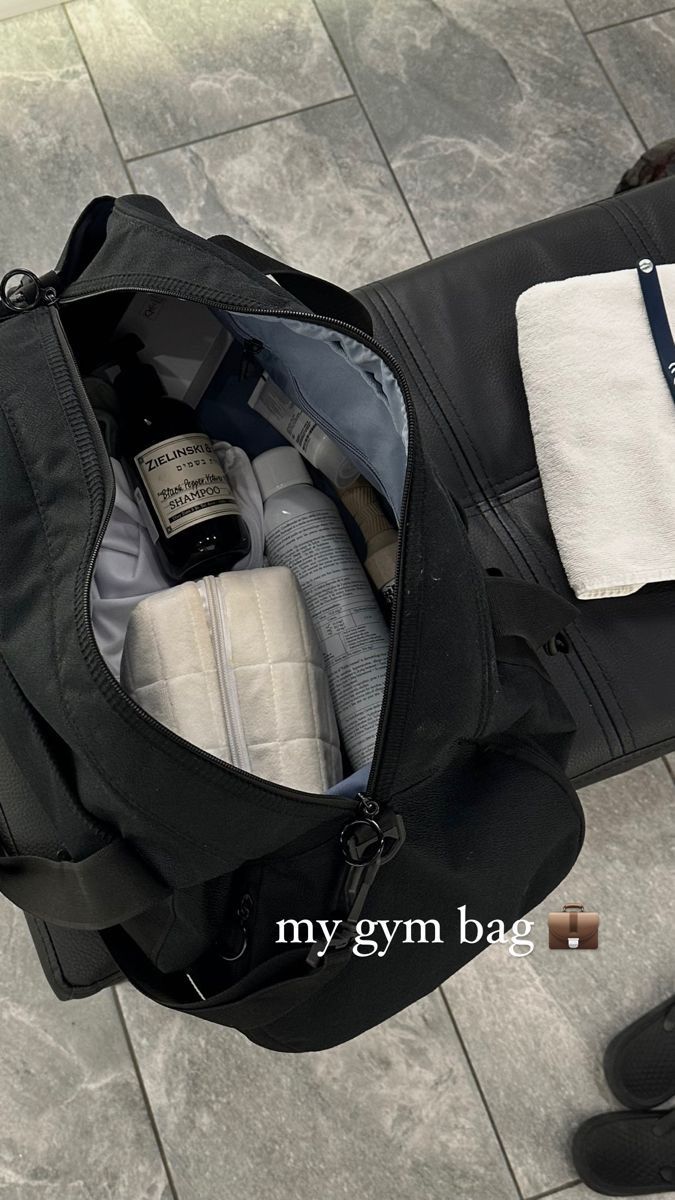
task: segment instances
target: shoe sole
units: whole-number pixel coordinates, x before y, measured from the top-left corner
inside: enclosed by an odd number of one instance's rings
[[[637,1095],[626,1088],[622,1081],[620,1069],[621,1058],[626,1048],[637,1035],[652,1024],[657,1024],[665,1015],[671,1007],[675,1008],[675,996],[671,996],[667,1001],[663,1002],[634,1022],[616,1036],[609,1045],[605,1053],[603,1063],[605,1075],[610,1089],[619,1102],[627,1108],[644,1110],[657,1107],[669,1101],[675,1094],[675,1077],[669,1089],[659,1096]],[[671,1034],[675,1039],[675,1028]]]

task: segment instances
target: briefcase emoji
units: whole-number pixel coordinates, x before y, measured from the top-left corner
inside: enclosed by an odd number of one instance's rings
[[[583,904],[570,903],[563,906],[562,912],[550,913],[548,917],[549,941],[549,948],[556,950],[585,950],[598,948],[599,914],[585,911]]]

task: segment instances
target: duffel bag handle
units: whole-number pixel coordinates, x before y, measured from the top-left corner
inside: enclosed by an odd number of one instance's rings
[[[56,860],[30,855],[10,855],[0,858],[0,893],[25,912],[53,924],[81,930],[100,930],[120,924],[162,901],[169,895],[169,888],[150,872],[122,838],[117,838],[81,861]]]
[[[227,235],[215,235],[207,240],[226,249],[280,284],[310,310],[317,314],[336,319],[346,324],[352,325],[372,338],[373,330],[372,318],[367,309],[355,296],[331,282],[296,269]]]

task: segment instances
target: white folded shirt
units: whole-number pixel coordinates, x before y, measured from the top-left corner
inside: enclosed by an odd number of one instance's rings
[[[579,600],[629,595],[649,583],[675,579],[675,406],[653,342],[636,268],[539,284],[520,295],[516,308],[520,360],[538,463],[550,521],[567,578]],[[675,265],[658,266],[658,275],[671,327],[675,331]]]

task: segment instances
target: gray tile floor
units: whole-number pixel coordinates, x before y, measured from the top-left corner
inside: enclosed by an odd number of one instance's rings
[[[350,287],[523,222],[605,195],[644,145],[675,132],[675,7],[650,0],[235,0],[0,0],[0,264],[45,270],[53,265],[73,218],[92,195],[138,188],[161,196],[180,220],[203,233],[227,232]],[[249,1046],[242,1037],[161,1011],[128,989],[61,1006],[43,981],[22,919],[7,907],[0,908],[3,969],[0,973],[0,1196],[5,1200],[198,1200],[338,1197],[521,1200],[560,1192],[571,1200],[590,1200],[591,1193],[574,1181],[568,1139],[579,1118],[612,1105],[600,1068],[601,1047],[614,1030],[673,989],[675,764],[656,763],[584,792],[589,840],[571,877],[533,916],[535,951],[520,962],[496,945],[436,994],[349,1045],[320,1055],[282,1058]],[[546,948],[545,912],[578,895],[602,913],[602,946],[595,956],[550,955]]]

